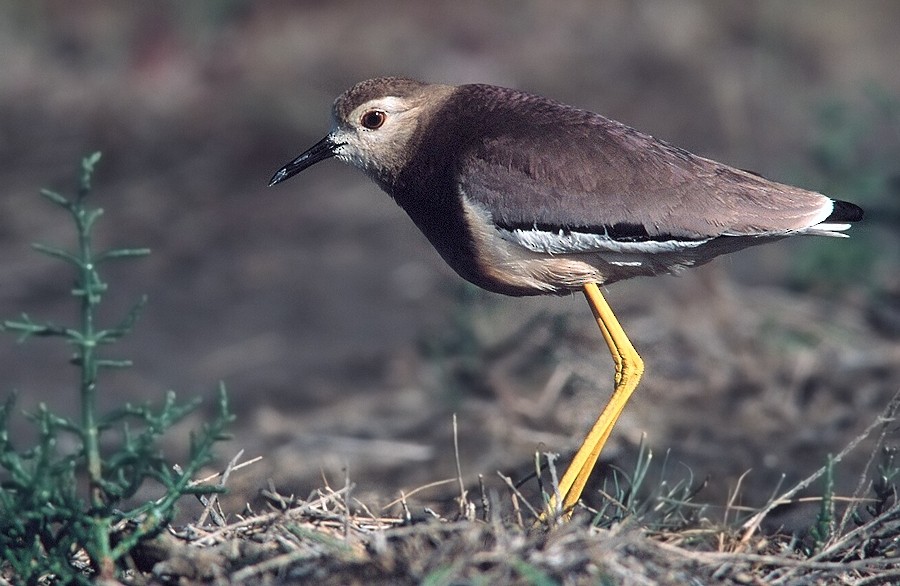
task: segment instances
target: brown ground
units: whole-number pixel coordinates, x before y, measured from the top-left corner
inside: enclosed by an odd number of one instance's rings
[[[851,112],[869,107],[861,88],[874,83],[888,96],[900,96],[898,5],[875,2],[614,2],[602,3],[441,2],[220,4],[216,10],[159,1],[131,11],[89,2],[36,2],[4,8],[0,26],[0,151],[4,196],[0,201],[0,316],[29,313],[65,323],[72,315],[67,278],[27,248],[28,241],[70,242],[69,224],[34,194],[40,186],[66,190],[82,155],[102,149],[96,201],[108,211],[99,228],[101,244],[151,247],[151,258],[110,270],[109,320],[115,319],[139,292],[151,298],[136,334],[116,350],[137,364],[105,383],[109,401],[157,399],[167,389],[211,397],[217,381],[226,381],[238,419],[225,461],[239,449],[265,460],[231,479],[225,510],[238,511],[272,480],[282,492],[304,496],[324,482],[341,487],[347,468],[359,499],[376,508],[422,484],[455,476],[451,414],[458,414],[463,479],[473,487],[479,472],[498,491],[497,469],[521,479],[531,470],[535,449],[571,453],[609,392],[612,368],[583,299],[507,299],[475,291],[450,272],[398,208],[361,176],[330,161],[275,189],[264,187],[272,172],[324,133],[331,99],[356,80],[387,73],[447,82],[484,81],[531,90],[610,115],[696,152],[884,210],[891,200],[861,201],[854,182],[833,183],[809,149],[822,140],[817,114],[829,104],[846,103]],[[648,374],[603,456],[628,471],[643,433],[658,458],[668,449],[671,474],[710,479],[699,501],[722,505],[745,471],[740,501],[756,507],[767,501],[782,473],[789,484],[809,474],[871,422],[900,386],[897,302],[897,226],[877,213],[846,241],[786,242],[736,255],[685,275],[624,283],[610,288],[609,299],[648,365]],[[73,404],[65,351],[40,341],[19,347],[6,340],[0,361],[5,390],[20,389],[26,408],[42,400],[63,412]],[[843,162],[898,177],[896,129],[847,131]],[[838,473],[839,492],[850,492],[869,453],[862,449]],[[417,493],[410,505],[449,506],[453,485]],[[810,510],[794,510],[769,522],[807,528]],[[851,249],[866,269],[850,273],[840,251]],[[816,278],[799,283],[819,258]]]

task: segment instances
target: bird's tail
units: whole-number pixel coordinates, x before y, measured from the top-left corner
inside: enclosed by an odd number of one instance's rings
[[[856,222],[862,220],[864,216],[864,210],[855,204],[849,202],[838,200],[833,200],[833,208],[831,213],[826,219],[821,222],[803,230],[804,234],[838,237],[848,237],[843,232],[850,228],[852,222]]]

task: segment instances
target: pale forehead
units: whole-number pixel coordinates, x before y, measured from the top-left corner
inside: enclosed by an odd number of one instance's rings
[[[351,112],[349,116],[359,115],[366,111],[374,109],[378,110],[382,110],[389,113],[402,111],[409,108],[409,99],[393,96],[385,96],[372,99],[360,105]]]
[[[377,99],[393,98],[402,100],[412,98],[420,94],[427,85],[418,81],[402,78],[378,78],[364,81],[357,84],[336,99],[333,108],[333,115],[336,120],[345,120],[362,105]]]

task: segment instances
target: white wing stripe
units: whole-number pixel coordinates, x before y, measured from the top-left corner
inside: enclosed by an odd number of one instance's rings
[[[503,239],[517,244],[535,252],[549,254],[563,254],[601,252],[608,252],[628,254],[658,254],[699,247],[711,239],[695,240],[677,240],[628,242],[616,240],[606,235],[573,231],[556,233],[542,230],[528,230],[520,229],[508,230],[497,227],[498,232]]]

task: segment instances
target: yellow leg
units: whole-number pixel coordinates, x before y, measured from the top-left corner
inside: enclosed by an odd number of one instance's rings
[[[562,511],[570,511],[578,501],[600,454],[613,428],[640,379],[644,369],[643,362],[626,335],[596,284],[588,283],[583,286],[584,294],[591,308],[615,363],[615,386],[611,397],[585,439],[559,483],[559,493],[563,498]],[[556,496],[550,500],[549,510],[551,514],[557,509]]]

